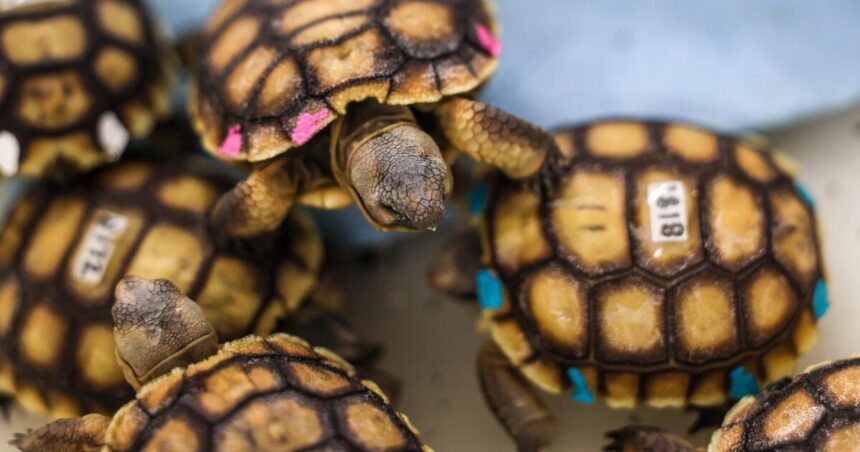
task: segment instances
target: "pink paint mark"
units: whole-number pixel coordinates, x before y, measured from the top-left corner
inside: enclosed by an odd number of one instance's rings
[[[315,114],[302,113],[297,120],[296,125],[291,135],[291,138],[294,143],[298,145],[302,145],[306,143],[318,132],[323,128],[323,122],[330,117],[330,113],[328,110],[323,110]]]
[[[500,40],[483,24],[476,24],[476,30],[477,38],[486,51],[493,57],[500,57],[502,50],[502,45]]]
[[[225,156],[234,158],[240,156],[242,145],[241,125],[237,124],[228,129],[227,136],[219,148],[219,153]]]

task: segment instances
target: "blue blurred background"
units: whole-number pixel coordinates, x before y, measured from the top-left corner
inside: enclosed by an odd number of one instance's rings
[[[501,66],[484,99],[547,127],[601,116],[633,114],[685,119],[727,131],[757,130],[828,110],[845,107],[860,100],[860,0],[722,0],[714,2],[682,0],[645,1],[641,0],[497,0],[503,28],[504,51]],[[218,0],[153,0],[177,33],[192,28],[213,10]]]

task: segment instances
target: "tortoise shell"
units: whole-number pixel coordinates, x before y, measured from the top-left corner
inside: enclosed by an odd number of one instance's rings
[[[11,394],[27,409],[56,417],[68,417],[90,412],[111,413],[134,395],[115,359],[111,314],[116,282],[126,275],[169,279],[200,304],[221,338],[234,339],[251,333],[270,334],[278,318],[298,305],[315,284],[322,257],[322,244],[310,219],[300,215],[291,217],[280,234],[273,234],[272,255],[254,255],[222,245],[209,234],[206,212],[222,192],[230,186],[230,181],[194,165],[125,161],[84,176],[60,188],[45,184],[31,191],[15,208],[0,235],[0,391]]]
[[[860,357],[846,360],[820,364],[791,379],[772,385],[759,398],[748,397],[739,402],[728,414],[721,429],[714,433],[709,450],[716,451],[806,450],[827,451],[856,450],[860,441]]]
[[[169,49],[158,38],[152,22],[140,0],[34,1],[0,13],[0,174],[62,177],[119,158],[130,138],[148,135],[156,120],[168,114],[173,81],[173,59]]]
[[[393,410],[386,397],[373,382],[358,380],[353,368],[332,352],[321,348],[312,348],[302,340],[283,334],[277,334],[266,339],[251,336],[224,345],[218,354],[186,368],[178,368],[140,388],[135,401],[130,402],[117,412],[106,434],[106,450],[116,451],[180,449],[186,451],[210,451],[376,450],[429,451],[421,442],[406,416]]]
[[[297,1],[225,0],[206,26],[200,48],[200,62],[189,105],[195,128],[202,137],[205,148],[221,158],[248,161],[266,160],[305,143],[346,111],[349,103],[370,99],[396,106],[436,102],[444,97],[472,91],[487,79],[495,69],[500,46],[496,36],[498,29],[489,0],[303,0]]]
[[[757,384],[791,375],[796,355],[810,348],[816,340],[816,321],[828,307],[813,202],[793,179],[794,171],[780,154],[696,127],[674,123],[606,120],[560,130],[556,135],[559,148],[553,170],[536,189],[501,178],[492,190],[484,216],[485,260],[490,268],[478,274],[479,291],[495,342],[527,377],[548,391],[559,392],[572,387],[574,399],[590,403],[599,397],[612,407],[630,407],[641,401],[654,406],[715,405],[756,390]]]

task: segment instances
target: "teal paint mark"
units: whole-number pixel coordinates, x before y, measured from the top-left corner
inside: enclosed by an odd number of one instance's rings
[[[578,368],[568,368],[567,371],[568,376],[573,385],[574,389],[571,395],[572,399],[578,402],[586,404],[594,404],[596,399],[588,387],[585,377]]]
[[[731,371],[730,376],[730,395],[736,399],[740,399],[746,396],[759,394],[760,389],[754,375],[748,371],[745,367],[740,366]]]
[[[482,183],[471,189],[468,195],[468,207],[470,215],[479,215],[483,213],[487,207],[489,191],[487,184]]]
[[[816,202],[804,185],[798,182],[795,182],[795,188],[797,192],[806,204],[807,203],[809,206],[814,207]]]
[[[477,293],[480,306],[484,309],[491,309],[495,310],[501,308],[503,303],[503,287],[502,283],[497,277],[493,271],[488,269],[483,269],[476,272]]]
[[[830,302],[826,284],[823,279],[820,279],[815,288],[813,298],[813,309],[816,319],[819,319],[827,313],[830,307]]]

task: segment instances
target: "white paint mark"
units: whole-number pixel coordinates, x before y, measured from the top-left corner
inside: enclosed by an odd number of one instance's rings
[[[5,176],[12,176],[16,174],[19,166],[20,150],[20,146],[18,141],[12,133],[4,130],[5,131],[0,131],[0,173]]]
[[[130,139],[130,135],[128,131],[113,112],[104,112],[99,118],[97,125],[97,134],[100,145],[115,160],[119,159],[126,147]]]

